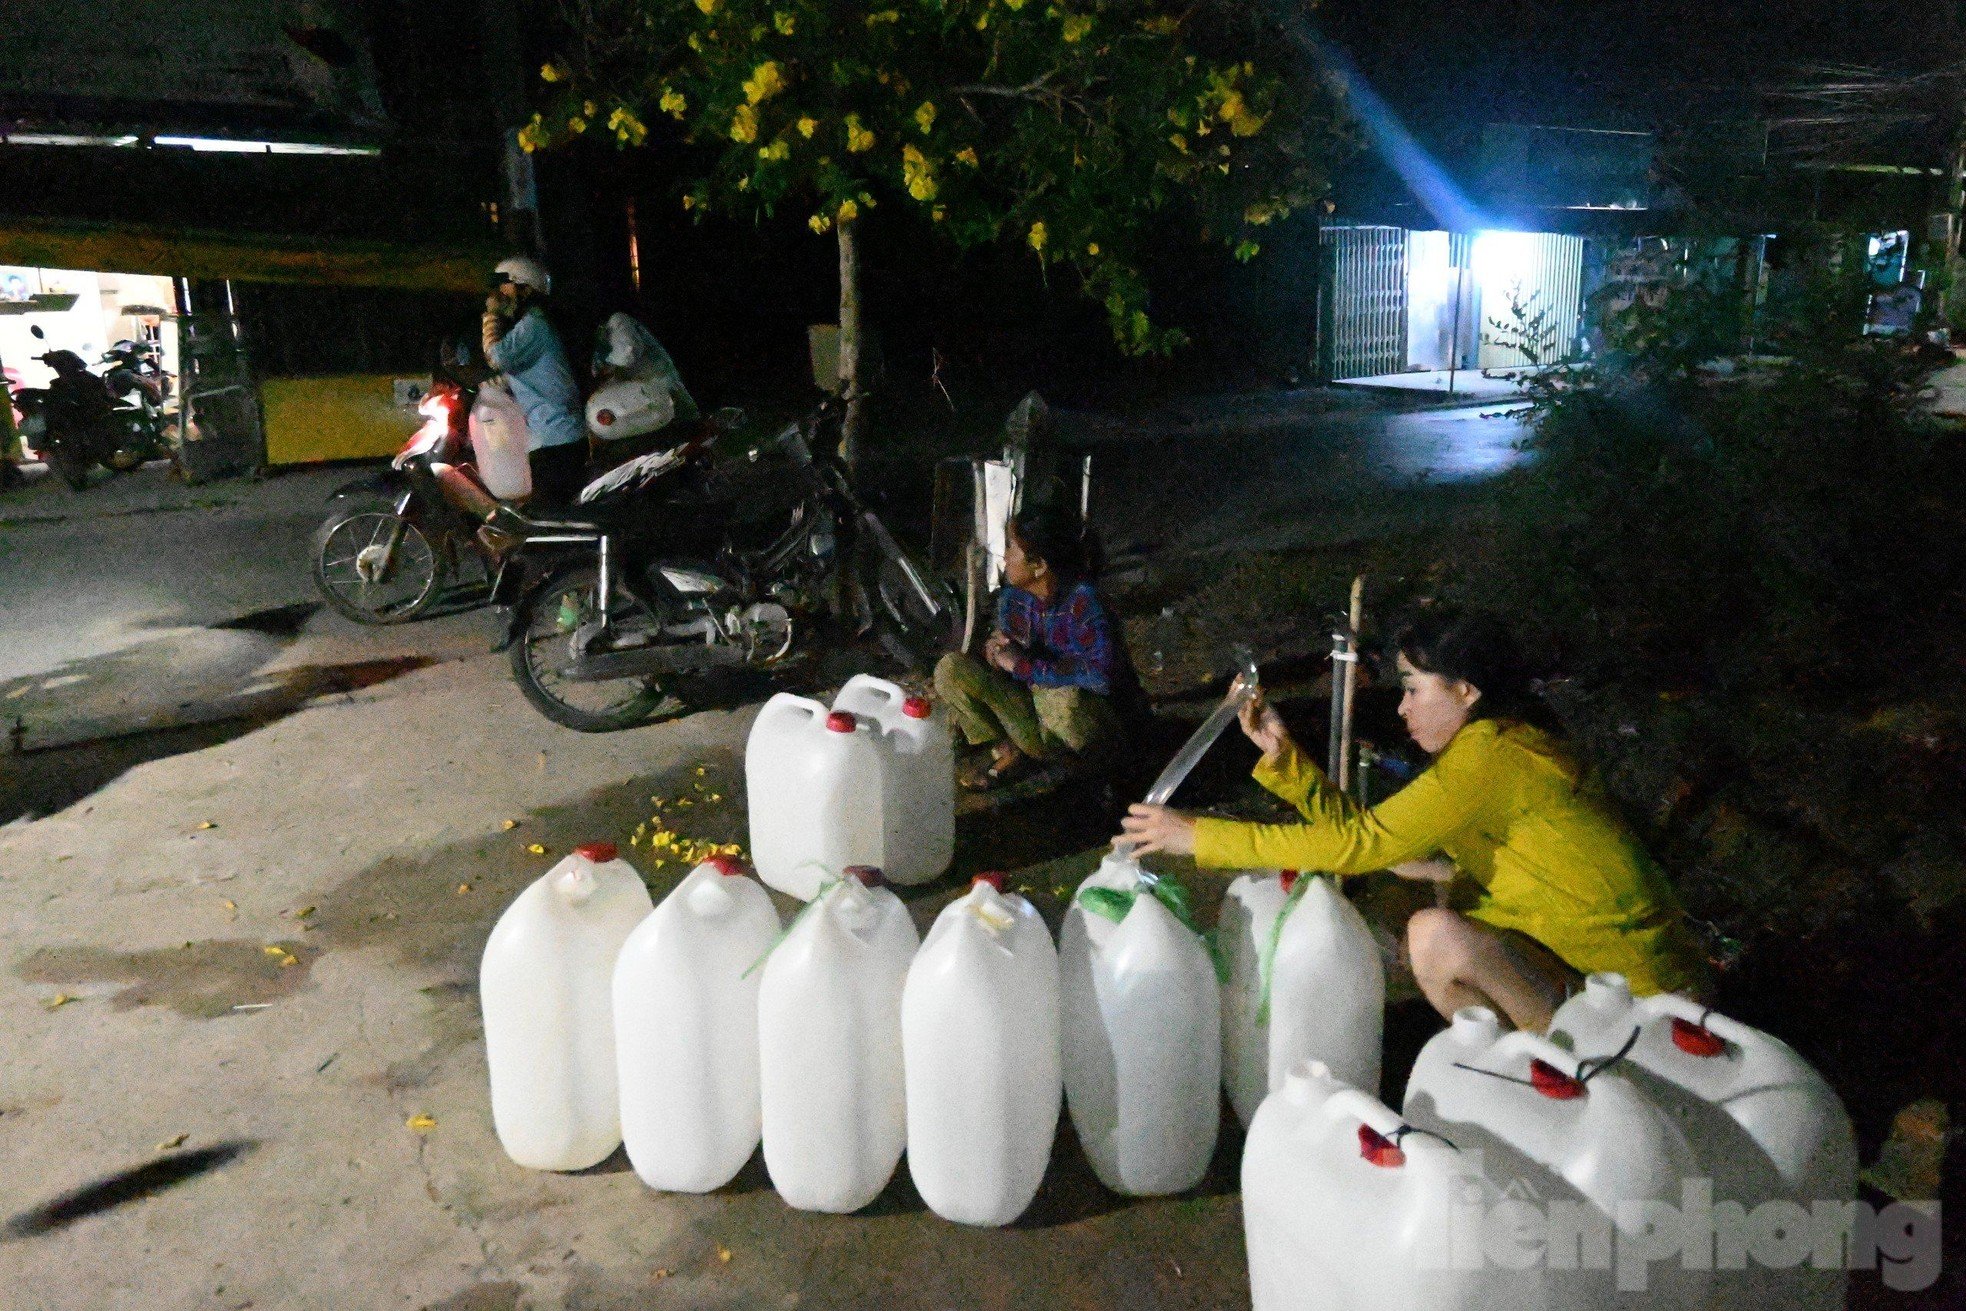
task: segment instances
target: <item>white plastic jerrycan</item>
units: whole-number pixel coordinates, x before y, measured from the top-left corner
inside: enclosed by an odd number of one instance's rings
[[[1220,1124],[1220,987],[1204,942],[1149,889],[1152,878],[1129,856],[1114,853],[1080,885],[1063,923],[1060,941],[1063,1072],[1069,1112],[1079,1139],[1101,1182],[1118,1193],[1142,1196],[1180,1192],[1196,1185],[1207,1169]],[[1106,912],[1123,913],[1117,923]]]
[[[909,970],[901,1009],[907,1092],[907,1156],[913,1180],[931,1211],[957,1223],[1000,1227],[1019,1217],[1042,1183],[1056,1132],[1061,1098],[1058,959],[1047,926],[1025,898],[1001,892],[1001,875],[984,875],[973,881],[970,892],[941,911]]]
[[[758,1027],[759,973],[750,971],[777,938],[781,922],[766,892],[734,859],[719,856],[697,866],[630,935],[617,958],[612,987],[623,1140],[635,1172],[651,1188],[702,1193],[729,1183],[758,1147],[761,1130]]]
[[[1506,1148],[1477,1153],[1417,1130],[1379,1100],[1335,1078],[1320,1062],[1308,1061],[1293,1067],[1250,1124],[1242,1160],[1242,1204],[1254,1311],[1556,1311],[1538,1269],[1512,1269],[1481,1256],[1480,1234],[1466,1232],[1468,1217],[1484,1217],[1505,1204],[1525,1162]]]
[[[529,426],[522,408],[502,381],[492,381],[479,389],[467,419],[467,429],[479,477],[489,492],[503,501],[527,498],[532,489],[528,456]]]
[[[606,1159],[622,1141],[611,996],[612,973],[620,947],[653,907],[649,893],[634,869],[619,858],[613,843],[583,845],[519,894],[494,925],[481,960],[480,989],[494,1126],[501,1145],[516,1163],[536,1170],[580,1170]]]
[[[747,743],[745,760],[752,859],[761,879],[772,888],[811,901],[826,873],[857,865],[879,866],[883,844],[882,754],[876,726],[846,711],[830,712],[818,701],[781,692],[770,699],[754,721]]]
[[[947,721],[925,697],[911,696],[894,683],[864,674],[851,677],[835,699],[833,708],[873,721],[879,727],[885,770],[882,869],[890,883],[914,886],[937,878],[951,865],[954,849],[954,747]]]
[[[1239,1117],[1247,1126],[1264,1097],[1280,1085],[1285,1073],[1307,1058],[1323,1063],[1339,1081],[1376,1095],[1380,1078],[1385,982],[1384,960],[1362,916],[1326,877],[1286,873],[1240,875],[1229,887],[1219,916],[1218,943],[1227,960],[1229,978],[1222,991],[1224,1083]]]
[[[1558,1009],[1551,1026],[1552,1039],[1588,1057],[1617,1051],[1639,1033],[1625,1060],[1633,1079],[1678,1119],[1713,1186],[1715,1202],[1735,1202],[1748,1211],[1769,1200],[1793,1201],[1810,1210],[1817,1201],[1850,1202],[1856,1195],[1857,1160],[1852,1128],[1840,1100],[1824,1079],[1783,1041],[1671,993],[1635,999],[1624,976],[1608,972],[1587,978],[1583,992]],[[1842,1308],[1847,1292],[1845,1272],[1803,1262],[1787,1268],[1765,1267],[1736,1255],[1714,1275],[1715,1303],[1810,1309]]]
[[[1628,1270],[1611,1259],[1591,1259],[1592,1244],[1613,1244],[1619,1252],[1642,1252],[1652,1244],[1641,1204],[1660,1202],[1677,1210],[1684,1203],[1683,1184],[1698,1175],[1697,1159],[1673,1116],[1650,1100],[1608,1053],[1603,1061],[1583,1060],[1539,1034],[1503,1030],[1493,1011],[1468,1006],[1423,1048],[1409,1077],[1404,1108],[1407,1121],[1450,1138],[1465,1150],[1507,1146],[1541,1168],[1530,1177],[1528,1193],[1547,1209],[1561,1202],[1569,1208],[1564,1215],[1549,1213],[1549,1242],[1541,1256],[1569,1304],[1585,1307],[1635,1306],[1695,1309],[1705,1304],[1708,1273],[1682,1261],[1679,1250],[1644,1265],[1642,1288],[1619,1287]]]
[[[832,884],[799,917],[764,965],[759,1004],[764,1159],[773,1183],[787,1204],[802,1210],[849,1213],[869,1204],[884,1189],[906,1143],[905,1086],[901,1028],[902,991],[919,936],[903,903],[882,886],[879,870],[861,868]]]

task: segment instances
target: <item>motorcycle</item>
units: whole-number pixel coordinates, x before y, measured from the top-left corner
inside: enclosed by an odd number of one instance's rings
[[[526,699],[547,718],[580,732],[613,731],[686,710],[713,670],[770,669],[794,656],[802,636],[828,615],[849,620],[860,632],[879,626],[901,651],[928,653],[949,641],[958,618],[953,591],[901,547],[878,514],[860,499],[836,456],[839,406],[831,399],[736,460],[712,460],[700,444],[641,455],[589,484],[572,516],[548,518],[507,506],[481,503],[485,536],[500,544],[508,569],[523,564],[529,580],[512,606],[504,641],[514,678]]]
[[[103,354],[97,367],[103,369],[100,375],[115,404],[113,416],[122,436],[109,462],[111,468],[124,472],[152,459],[174,458],[178,415],[164,408],[171,392],[171,379],[159,363],[155,347],[148,343],[124,339]]]
[[[471,413],[478,399],[479,383],[465,374],[440,368],[416,408],[423,421],[383,472],[345,484],[329,496],[329,512],[313,539],[312,576],[326,603],[346,618],[372,626],[406,622],[426,612],[470,560],[479,564],[480,586],[488,586],[497,561],[485,553],[476,534],[477,521],[453,505],[437,468],[475,469],[475,455],[471,440]]]
[[[85,491],[89,470],[97,463],[116,472],[128,471],[153,458],[169,458],[173,452],[163,430],[161,413],[142,406],[119,406],[110,386],[73,351],[57,349],[36,357],[57,375],[47,388],[16,391],[13,401],[20,413],[20,432],[25,445],[42,453],[58,476],[74,491]],[[45,338],[37,324],[29,329],[36,338]]]

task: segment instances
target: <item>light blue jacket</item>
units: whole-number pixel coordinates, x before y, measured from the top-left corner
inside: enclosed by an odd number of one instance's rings
[[[489,351],[488,362],[506,376],[515,399],[525,413],[529,430],[529,451],[582,441],[585,436],[579,391],[567,356],[556,333],[538,306],[529,309]]]

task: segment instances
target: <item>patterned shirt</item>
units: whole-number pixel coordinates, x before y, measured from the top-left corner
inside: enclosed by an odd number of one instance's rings
[[[1004,588],[998,604],[997,628],[1026,651],[1012,672],[1014,678],[1033,687],[1074,687],[1109,695],[1119,661],[1110,618],[1091,583],[1080,582],[1046,604],[1031,592],[1010,585]]]

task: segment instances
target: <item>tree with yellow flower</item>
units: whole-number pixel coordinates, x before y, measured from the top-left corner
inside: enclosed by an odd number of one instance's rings
[[[542,69],[542,110],[521,137],[529,147],[545,146],[603,120],[621,147],[680,143],[690,164],[680,199],[693,215],[789,216],[838,242],[846,454],[856,455],[866,419],[858,365],[862,214],[889,201],[960,248],[1014,241],[1044,268],[1067,274],[1104,308],[1119,348],[1130,354],[1168,353],[1185,339],[1177,328],[1154,322],[1142,257],[1150,235],[1176,221],[1244,260],[1260,251],[1260,227],[1321,196],[1344,135],[1338,108],[1313,78],[1299,75],[1276,33],[1246,5],[1220,0],[1173,8],[1152,0],[906,0],[588,0],[564,7],[566,52]]]

